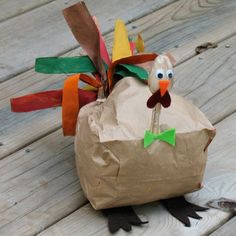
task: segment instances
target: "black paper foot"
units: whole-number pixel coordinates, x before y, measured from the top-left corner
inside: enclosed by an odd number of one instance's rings
[[[174,198],[168,199],[166,199],[161,201],[166,208],[172,216],[173,216],[183,223],[186,227],[190,227],[191,226],[190,221],[188,217],[191,217],[197,219],[203,219],[195,212],[198,211],[205,211],[209,209],[210,208],[201,207],[191,203],[187,202],[183,196]]]
[[[115,208],[107,209],[103,210],[104,214],[107,216],[108,220],[108,224],[109,230],[111,233],[115,233],[116,232],[120,229],[122,228],[124,230],[128,232],[131,231],[132,227],[132,225],[140,225],[148,223],[148,221],[141,221],[141,219],[140,219],[132,208],[133,207],[118,207],[120,208]]]

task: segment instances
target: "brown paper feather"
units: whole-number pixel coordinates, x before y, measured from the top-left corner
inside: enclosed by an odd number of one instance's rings
[[[84,2],[79,2],[79,3],[71,6],[63,10],[63,14],[65,19],[71,30],[74,36],[81,46],[87,53],[90,58],[93,62],[98,71],[102,77],[103,79],[103,84],[104,82],[105,74],[105,70],[103,65],[101,56],[100,52],[100,48],[99,35],[97,27],[92,18]]]

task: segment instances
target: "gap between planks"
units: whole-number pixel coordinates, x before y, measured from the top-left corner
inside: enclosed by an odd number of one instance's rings
[[[57,0],[28,12],[24,14],[1,23],[0,26],[0,42],[2,54],[0,57],[0,81],[6,80],[18,74],[33,67],[33,62],[36,57],[49,56],[54,56],[67,51],[77,46],[78,44],[72,35],[60,11],[69,5],[78,2],[77,0]],[[113,22],[115,18],[121,17],[126,22],[139,18],[176,0],[163,0],[159,1],[151,0],[147,1],[143,0],[123,0],[121,5],[119,0],[108,1],[104,0],[86,0],[85,2],[93,15],[96,15],[102,27],[102,33],[109,32],[113,27]],[[12,59],[12,55],[14,55],[14,62]],[[114,12],[114,6],[116,6],[116,10]],[[142,6],[145,2],[145,8]]]
[[[218,129],[223,137],[218,136],[211,146],[211,153],[208,159],[205,181],[206,181],[206,186],[200,191],[187,195],[188,199],[194,203],[202,205],[211,199],[221,197],[222,195],[231,198],[235,197],[236,188],[234,180],[236,176],[234,152],[232,153],[233,148],[236,144],[235,134],[236,132],[232,132],[229,137],[228,132],[230,129],[236,131],[235,120],[236,122],[236,113],[235,113],[217,125]],[[205,213],[199,213],[204,218],[200,221],[196,221],[191,218],[192,228],[185,227],[168,213],[164,209],[159,203],[151,203],[139,207],[135,207],[137,213],[144,215],[149,218],[149,225],[141,227],[133,227],[133,232],[129,235],[146,235],[150,236],[159,235],[171,236],[173,234],[177,236],[190,235],[208,235],[218,227],[223,224],[232,217],[232,214],[226,213],[219,210],[211,209]],[[79,231],[81,236],[94,235],[102,235],[100,236],[110,235],[107,229],[105,217],[98,211],[93,210],[91,206],[89,204],[79,209],[66,218],[63,219],[39,234],[41,236],[58,235],[77,235],[74,233]],[[219,144],[226,147],[220,154],[219,150]],[[115,235],[124,235],[124,232],[121,231]],[[218,174],[216,170],[221,171]],[[227,156],[224,160],[222,157]]]
[[[43,157],[45,158],[52,161],[51,159],[54,155],[56,156],[52,159],[57,162],[58,156],[57,152],[59,151],[57,147],[53,148],[56,144],[60,148],[64,149],[62,145],[65,141],[62,141],[66,138],[60,137],[61,133],[61,129],[60,132],[56,131],[55,133],[48,135],[50,136],[45,137],[37,142],[33,143],[29,148],[31,151],[32,158],[38,161],[40,161],[41,160],[37,158],[43,158],[38,155],[34,156],[34,149],[36,149],[32,147],[39,145],[40,144],[43,148],[44,149],[39,152],[40,155],[41,151],[46,152],[46,155],[51,155],[53,156]],[[9,178],[13,179],[15,182],[14,177],[15,173],[14,166],[18,166],[18,161],[19,163],[23,162],[23,157],[27,159],[27,155],[25,154],[24,156],[24,150],[19,151],[13,155],[6,158],[0,162],[3,166],[4,164],[4,170],[6,167],[6,173],[1,173],[2,178],[6,178],[5,181]],[[219,48],[212,50],[207,51],[204,55],[206,61],[209,61],[209,64],[205,65],[206,67],[207,68],[212,66],[211,64],[212,62],[214,66],[214,59],[215,61],[217,59],[219,55],[221,55],[225,51],[226,53],[228,49],[223,46],[225,45],[219,45]],[[177,74],[177,78],[183,72],[178,68],[183,67],[189,69],[183,73],[186,73],[189,73],[191,80],[195,81],[195,78],[191,75],[195,75],[197,71],[192,71],[193,64],[195,66],[196,66],[203,62],[196,57],[186,62],[180,66],[179,66],[175,69],[178,69]],[[19,224],[24,225],[24,227],[28,227],[26,218],[24,217],[25,218],[20,218],[16,221],[13,220],[12,224],[10,224],[8,229],[4,229],[8,231],[15,229],[15,227],[19,226]],[[43,174],[45,170],[41,167],[42,174],[39,173],[40,176],[38,180],[36,177],[32,178],[32,181],[34,181],[31,185],[31,190],[29,188],[29,192],[34,190],[34,186],[39,185],[41,181],[45,179],[46,181],[46,176],[47,175]],[[14,194],[19,192],[18,191],[13,185],[8,193],[9,194],[11,193],[11,197],[10,199],[10,195],[8,195],[8,200],[12,202],[13,206],[13,213],[15,208],[13,199],[12,198],[14,199]],[[53,168],[54,168],[61,172],[61,167],[66,168],[66,164],[67,163],[66,159],[64,163],[63,161],[60,168],[56,165],[52,163],[50,164],[52,169]],[[70,157],[70,163],[74,162],[73,161],[73,150],[71,147],[68,154],[61,154],[61,155]],[[77,206],[78,208],[78,202],[80,202],[75,199],[77,198],[72,198],[70,206]],[[25,171],[21,178],[17,178],[15,179],[19,181],[14,184],[19,184],[19,188],[21,186],[21,182],[20,180],[25,178]],[[48,188],[47,193],[46,190],[41,190],[42,192],[40,195],[41,197],[44,191],[45,193],[43,194],[49,194],[49,197],[52,190]],[[180,77],[180,81],[182,81],[184,85],[182,90],[185,90],[184,86],[189,86],[189,84],[186,84],[184,79]],[[220,222],[224,222],[227,215],[221,215],[220,217],[221,221]],[[222,110],[226,109],[226,108],[225,104],[219,104],[220,108],[220,110]],[[18,157],[17,162],[13,165],[11,162],[17,157],[18,155]],[[24,161],[25,164],[20,168],[27,168],[27,165],[28,161]],[[0,188],[7,188],[9,187],[5,184],[4,186],[2,183]],[[41,205],[38,210],[40,213],[40,208],[41,209],[43,209],[47,206]],[[70,195],[70,191],[65,194],[68,195],[68,200],[71,199]],[[54,144],[53,146],[51,143],[52,141],[48,143],[49,142],[45,140],[54,140]],[[74,170],[73,173],[73,178],[77,178]],[[58,214],[55,214],[53,220],[54,218],[54,222],[56,222],[55,217],[58,217]],[[47,204],[43,198],[42,199],[43,202],[40,204]],[[64,207],[67,203],[66,199],[63,204]],[[216,78],[220,78],[220,75],[215,75]],[[66,176],[65,176],[63,181],[67,181]],[[75,195],[77,190],[77,188],[72,190],[75,191]],[[201,73],[205,69],[203,68],[202,67],[202,71],[198,72]],[[68,142],[71,146],[72,140]],[[31,171],[33,174],[35,170],[32,169]],[[48,211],[47,210],[42,210],[44,213]],[[214,116],[214,113],[209,116],[211,117]],[[12,168],[12,171],[9,171],[9,168]],[[235,64],[235,62],[236,58],[232,63]],[[217,111],[215,108],[214,112],[217,113]],[[231,38],[229,42],[233,42]],[[5,165],[9,165],[8,169]],[[164,217],[168,217],[167,213]],[[157,206],[158,210],[161,207]],[[216,88],[219,90],[220,86]],[[201,95],[200,100],[203,99]],[[37,180],[37,185],[34,182],[36,181]],[[18,208],[22,211],[24,209]],[[71,211],[73,211],[77,208],[73,208],[73,210]],[[68,146],[66,143],[63,145]],[[5,182],[9,184],[11,183],[9,182]],[[22,202],[25,204],[28,202]],[[83,204],[85,203],[83,199]],[[35,223],[37,226],[37,221]],[[2,232],[4,232],[2,227]],[[19,228],[17,232],[19,233]],[[35,225],[36,229],[38,228]],[[217,54],[217,50],[219,51]],[[212,70],[215,68],[211,68]],[[225,75],[227,75],[228,71]],[[54,201],[58,199],[56,197],[56,199]],[[60,208],[62,207],[60,204]],[[2,212],[2,216],[3,218],[3,214]],[[233,40],[236,40],[236,36],[235,39]],[[211,57],[211,60],[207,60],[210,59]],[[26,205],[30,206],[29,204]],[[213,215],[210,216],[213,217]],[[176,225],[176,223],[173,224]],[[104,227],[104,225],[101,226]],[[218,153],[217,151],[216,154]],[[74,164],[69,164],[72,165]],[[57,183],[58,185],[58,180]],[[4,202],[6,201],[1,201]],[[18,213],[19,215],[19,210]],[[95,213],[98,214],[100,213]]]
[[[147,51],[157,51],[157,44],[160,50],[171,51],[176,58],[178,62],[194,54],[194,47],[205,41],[219,41],[236,31],[233,23],[236,19],[236,3],[229,0],[229,5],[223,7],[218,15],[219,6],[217,5],[212,8],[206,10],[200,8],[196,15],[195,11],[186,12],[189,6],[189,2],[181,1],[170,5],[127,25],[128,30],[131,34],[135,34],[142,30],[145,42],[146,40]],[[28,114],[12,114],[9,110],[8,102],[9,98],[39,91],[43,91],[49,89],[61,88],[64,77],[63,75],[55,75],[55,76],[35,74],[32,69],[13,79],[1,84],[0,88],[2,95],[0,106],[3,110],[0,114],[3,120],[0,135],[0,139],[5,144],[1,148],[2,152],[1,156],[5,156],[41,137],[46,133],[49,133],[53,130],[59,129],[61,125],[61,120],[54,117],[60,117],[60,109],[45,110]],[[105,36],[110,50],[112,41],[112,33]],[[80,49],[75,49],[66,55],[72,56],[79,54]],[[185,91],[179,91],[182,93],[193,90],[185,86]],[[184,21],[179,24],[179,18],[183,18],[182,13],[185,16]],[[206,21],[208,18],[208,14],[212,14],[210,20]],[[14,137],[11,128],[14,124]],[[180,44],[178,48],[174,48],[176,44]],[[173,21],[172,18],[177,18],[177,22]],[[40,131],[34,127],[41,127]],[[227,14],[230,7],[231,13]],[[4,122],[5,116],[8,120]],[[198,5],[194,6],[197,10]],[[156,28],[155,32],[152,27]],[[181,27],[185,28],[181,31]],[[20,131],[24,128],[24,132]],[[183,74],[180,76],[187,76]]]
[[[24,143],[24,146],[28,145],[28,142],[31,143],[46,134],[50,133],[54,130],[58,130],[61,126],[61,122],[53,122],[53,126],[51,126],[52,131],[50,129],[44,132],[41,132],[37,134],[37,138],[33,138]],[[18,149],[19,150],[22,146],[22,144],[18,146],[15,146],[14,150],[13,150],[9,152],[5,156],[4,152],[4,148],[5,146],[1,146],[0,148],[2,151],[2,155],[1,153],[0,156],[4,156],[4,157],[9,154],[14,152],[14,151]],[[166,5],[165,3],[168,2],[173,2],[173,0],[164,0],[154,5],[154,10],[156,10],[156,7]],[[142,10],[134,13],[138,15],[134,15],[131,17],[136,17],[140,16],[145,15],[145,12],[148,13],[147,10]],[[7,122],[9,122],[9,117],[7,113],[2,110],[2,114],[4,113],[4,115],[0,115],[2,117],[3,123],[6,116]],[[15,114],[15,119],[17,116],[24,120],[24,116],[26,119],[29,115],[30,114],[18,115],[20,114]],[[22,83],[22,79],[21,78],[18,82],[14,81],[10,81],[13,83],[10,89],[12,89],[14,82],[18,88],[19,87],[17,82]],[[36,112],[32,115],[37,118],[37,114],[40,114],[47,113],[47,111],[41,111],[43,112],[38,111],[40,112]],[[41,81],[43,85],[46,80],[46,78],[44,78],[49,76],[47,75],[41,75],[41,78],[43,78],[43,81]],[[144,1],[140,0],[138,1],[133,1],[131,5],[135,3],[140,4]],[[108,24],[109,22],[109,27],[104,27],[108,29],[110,26],[109,19],[107,20],[107,19],[102,22]],[[3,96],[6,97],[5,94],[5,89],[1,89]],[[1,86],[2,88],[9,81],[6,81],[6,83],[2,83]],[[9,100],[9,96],[8,95],[6,101],[8,105]],[[82,49],[79,48],[78,47],[76,51],[80,51]],[[64,78],[64,75],[60,76],[60,74],[58,77]],[[71,36],[69,37],[74,37],[69,33],[67,34]],[[5,142],[1,140],[1,142],[5,145]],[[23,74],[27,74],[29,71],[28,71]],[[51,89],[54,88],[52,89],[56,88],[52,86]],[[35,134],[33,133],[32,132],[31,136]],[[70,52],[66,54],[71,54],[71,52]],[[33,84],[33,78],[31,83]],[[51,113],[54,110],[50,110]],[[126,19],[128,20],[130,16]],[[33,70],[29,70],[32,72],[33,72]],[[1,136],[1,131],[0,133],[0,138]],[[108,4],[113,4],[111,3],[110,3]],[[122,10],[122,5],[121,8]]]
[[[203,55],[204,58],[206,54],[210,53],[210,50],[209,52],[207,52],[204,54]],[[194,64],[193,62],[189,63],[189,64],[193,63]],[[216,50],[217,50],[217,49],[216,48]],[[213,52],[213,51],[212,50],[212,52]],[[194,60],[195,60],[195,59],[194,58]],[[183,75],[184,75],[184,74],[183,73]]]
[[[216,228],[220,228],[221,229],[223,224],[223,228],[224,226],[224,225],[227,221],[229,219],[234,216],[232,214],[228,214],[229,216],[222,220],[220,225],[214,227],[210,230],[208,231],[207,235],[208,235],[216,230]],[[85,203],[84,205],[79,208],[74,210],[75,211],[71,212],[71,215],[76,214],[79,209],[80,211],[80,208],[84,208],[88,210],[88,209],[95,212],[97,210],[92,209],[91,205],[87,202],[88,204]],[[236,113],[235,111],[231,113],[224,117],[224,119],[231,118],[229,117],[235,116],[235,121],[236,119]],[[224,121],[222,119],[212,124],[215,126],[217,126],[218,123],[219,125]],[[47,232],[48,227],[50,230],[51,225],[43,230]],[[93,213],[99,217],[102,215],[99,213],[97,214]],[[64,218],[69,217],[67,216],[65,217],[64,217],[60,220],[58,222],[62,221]],[[43,236],[44,235],[42,231],[42,234],[40,233],[36,235],[40,235]],[[156,205],[155,203],[151,203],[146,206],[154,204]],[[159,202],[157,205],[158,209],[159,207]],[[216,234],[217,235],[222,235],[220,234]],[[233,222],[235,222],[235,218]],[[103,231],[106,231],[106,227],[105,230]],[[213,234],[212,236],[214,235],[215,236],[215,234]],[[232,227],[232,222],[231,225]],[[101,236],[103,235],[102,233]],[[106,235],[108,234],[103,234]],[[202,202],[201,204],[203,204]],[[145,203],[144,205],[146,205]],[[138,206],[137,208],[139,208]],[[134,225],[133,227],[135,227]],[[220,230],[219,232],[221,232]],[[51,235],[50,233],[49,235]],[[87,236],[87,234],[85,235]],[[136,235],[135,233],[134,235]],[[231,235],[233,236],[233,234]],[[181,236],[180,234],[179,236]],[[145,207],[144,208],[145,210]],[[104,227],[103,228],[104,230]],[[225,228],[224,229],[225,231]],[[47,236],[47,233],[46,234]]]
[[[13,0],[1,0],[0,5],[0,23],[1,23],[10,19],[26,13],[27,12],[32,11],[32,10],[42,6],[48,4],[53,1],[56,1],[54,0],[30,0],[32,1],[24,0],[17,1]]]
[[[209,235],[212,236],[224,236],[222,235],[229,236],[235,236],[235,230],[236,222],[236,218],[235,216],[233,217],[226,223],[211,234]]]

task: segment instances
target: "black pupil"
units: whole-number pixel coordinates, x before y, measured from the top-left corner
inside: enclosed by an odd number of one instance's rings
[[[161,78],[159,79],[163,78],[163,74],[162,73],[159,73],[157,74],[158,78]]]
[[[173,76],[172,72],[171,74],[170,72],[168,75],[169,78],[172,78]]]

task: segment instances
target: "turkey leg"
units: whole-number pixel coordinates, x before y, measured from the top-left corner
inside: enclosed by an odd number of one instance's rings
[[[184,224],[186,227],[190,227],[191,226],[190,221],[188,217],[191,217],[195,219],[201,219],[203,218],[196,213],[198,211],[205,211],[209,209],[210,208],[201,207],[194,204],[190,203],[185,200],[184,196],[179,196],[181,197],[177,197],[169,199],[161,200],[161,201],[169,213]]]
[[[128,232],[131,231],[132,227],[132,225],[140,226],[140,225],[148,223],[148,221],[142,221],[135,212],[132,207],[128,206],[129,207],[124,207],[105,209],[104,208],[103,213],[107,216],[108,220],[108,224],[109,230],[111,233],[115,233],[116,232],[120,229],[122,228],[124,230]]]

